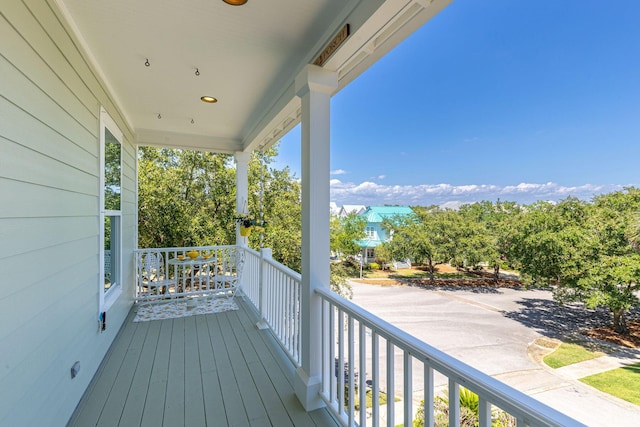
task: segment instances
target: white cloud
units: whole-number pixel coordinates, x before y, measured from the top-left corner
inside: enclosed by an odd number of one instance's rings
[[[382,180],[384,180],[386,177],[386,175],[379,175],[377,178],[377,179]]]
[[[342,169],[337,169],[330,172],[331,175],[343,175],[348,173],[348,172]]]
[[[598,185],[586,184],[578,186],[563,186],[554,182],[540,183],[521,183],[514,185],[501,186],[490,184],[476,184],[460,185],[444,184],[398,185],[385,185],[367,181],[359,183],[343,182],[333,178],[330,182],[331,188],[331,199],[340,204],[355,204],[376,205],[391,204],[414,205],[437,205],[454,208],[466,203],[472,203],[484,200],[496,201],[498,199],[526,204],[541,200],[557,201],[571,196],[586,200],[590,199],[594,195],[623,189],[624,185]]]

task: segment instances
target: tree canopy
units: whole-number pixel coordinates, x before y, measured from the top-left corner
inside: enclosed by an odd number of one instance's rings
[[[139,149],[138,176],[138,216],[139,224],[138,235],[139,247],[179,247],[235,244],[236,187],[234,157],[226,154],[145,147]],[[299,272],[301,259],[300,246],[300,184],[287,167],[281,170],[269,167],[278,151],[276,147],[263,153],[253,152],[249,163],[248,190],[248,211],[269,225],[248,238],[252,247],[264,246],[272,248],[274,258]]]
[[[483,202],[460,206],[457,210],[435,207],[412,207],[416,215],[388,220],[382,224],[393,238],[379,247],[381,252],[394,259],[408,259],[428,265],[433,280],[434,267],[441,263],[470,268],[482,263],[493,267],[497,281],[500,268],[507,266],[518,271],[527,285],[552,287],[556,299],[561,302],[581,301],[588,307],[605,306],[611,311],[614,329],[626,332],[625,313],[640,304],[636,294],[639,289],[640,273],[640,189],[631,187],[624,190],[596,196],[590,203],[570,197],[556,203],[541,201],[524,207],[511,202]],[[236,208],[235,167],[232,155],[144,147],[139,150],[138,175],[139,247],[179,247],[235,244]],[[265,227],[249,237],[250,246],[272,248],[274,258],[298,272],[301,267],[301,189],[299,180],[286,168],[280,170],[270,167],[277,152],[276,147],[264,152],[253,153],[249,165],[248,209]],[[364,237],[365,218],[352,215],[344,219],[332,219],[330,226],[331,251],[352,256],[361,250],[355,241]],[[339,292],[347,288],[345,271],[333,266],[331,286]]]

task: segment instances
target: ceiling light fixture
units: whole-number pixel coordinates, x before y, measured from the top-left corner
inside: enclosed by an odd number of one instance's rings
[[[210,96],[203,96],[200,98],[203,102],[208,103],[216,103],[217,101],[218,100],[214,97]]]
[[[222,0],[226,3],[233,6],[239,6],[243,5],[247,3],[247,0]]]
[[[196,68],[195,74],[196,76],[200,76],[200,73],[198,68]]]

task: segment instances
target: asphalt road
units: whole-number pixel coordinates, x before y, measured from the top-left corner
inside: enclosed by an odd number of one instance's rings
[[[414,287],[384,287],[353,282],[354,296],[353,301],[383,319],[425,342],[590,426],[640,426],[640,407],[602,393],[575,380],[567,378],[533,360],[529,355],[528,348],[536,338],[569,336],[581,327],[605,323],[609,315],[605,312],[589,312],[578,306],[561,307],[553,301],[551,293],[543,290],[491,289],[442,289],[430,290]],[[413,380],[416,390],[422,390],[422,373],[414,369]],[[398,369],[395,378],[395,391],[401,394],[402,374]],[[436,387],[444,386],[444,377],[436,377]],[[396,366],[402,366],[402,357],[395,355]],[[381,386],[386,384],[383,378]]]

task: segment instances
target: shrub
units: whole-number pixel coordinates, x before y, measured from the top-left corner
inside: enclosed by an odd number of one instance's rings
[[[368,265],[368,267],[369,269],[374,270],[380,270],[381,268],[379,264],[375,262],[373,262]]]
[[[463,387],[460,387],[460,427],[475,427],[478,425],[479,403],[478,395]],[[436,396],[434,399],[434,427],[448,427],[448,422],[449,410],[448,391],[444,390],[443,395]],[[492,427],[516,427],[516,419],[507,413],[495,407],[492,410]],[[424,427],[424,401],[421,401],[416,414],[416,417],[413,422],[413,427]]]

